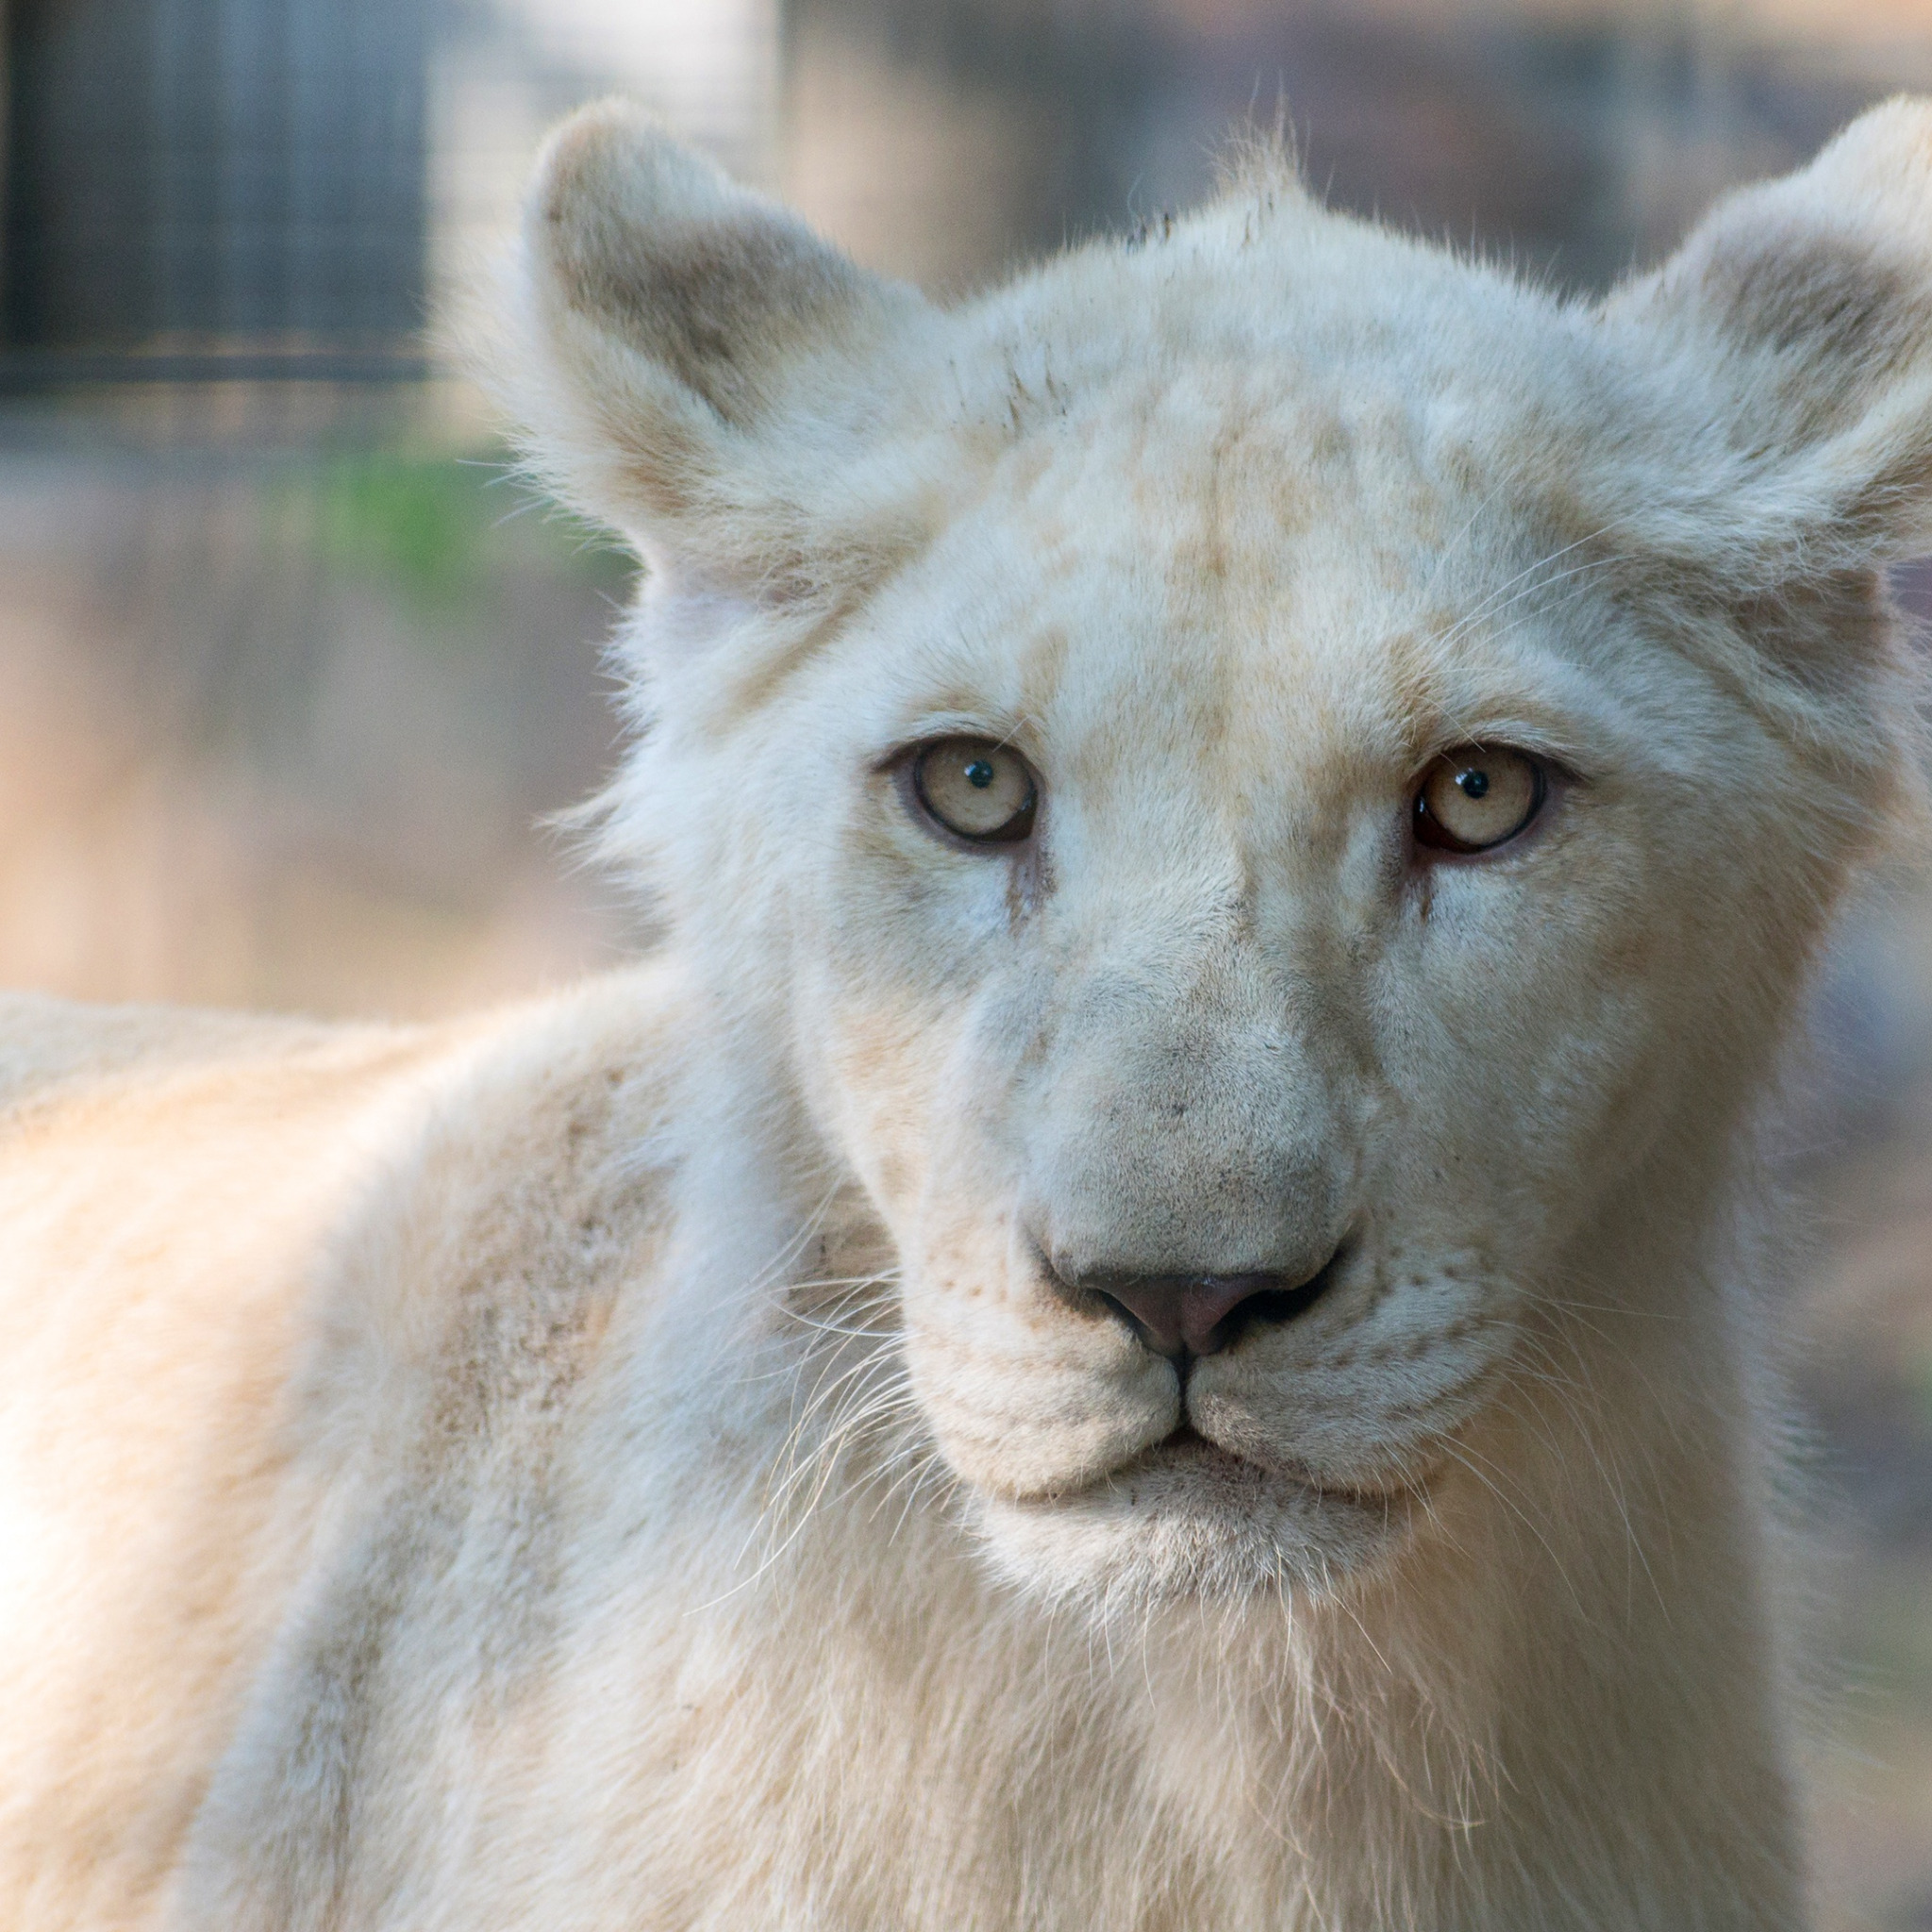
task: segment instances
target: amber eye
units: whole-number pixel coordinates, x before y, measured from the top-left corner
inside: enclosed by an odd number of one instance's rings
[[[1459,853],[1480,852],[1500,845],[1524,830],[1537,815],[1546,797],[1547,782],[1541,765],[1524,754],[1511,750],[1468,747],[1437,758],[1424,774],[1415,799],[1413,821],[1416,839],[1424,845]]]
[[[1037,804],[1037,786],[1029,766],[1016,752],[987,739],[962,737],[941,740],[920,750],[911,763],[911,786],[919,804],[936,823],[958,838],[974,843],[1002,844],[1023,841],[1031,835]]]

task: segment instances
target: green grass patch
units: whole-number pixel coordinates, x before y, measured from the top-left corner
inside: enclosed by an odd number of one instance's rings
[[[631,565],[617,548],[536,499],[529,487],[509,475],[507,458],[486,453],[475,457],[425,456],[380,450],[338,454],[293,474],[275,494],[271,514],[280,532],[308,541],[330,571],[382,581],[424,613],[458,613],[483,598],[506,574],[538,572],[579,577],[615,595],[628,583]]]

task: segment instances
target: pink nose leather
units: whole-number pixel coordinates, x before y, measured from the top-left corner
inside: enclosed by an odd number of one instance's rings
[[[1227,1318],[1256,1295],[1287,1291],[1294,1286],[1285,1275],[1258,1273],[1222,1276],[1147,1276],[1118,1279],[1098,1291],[1128,1315],[1150,1349],[1168,1357],[1210,1355],[1228,1345],[1238,1329]]]

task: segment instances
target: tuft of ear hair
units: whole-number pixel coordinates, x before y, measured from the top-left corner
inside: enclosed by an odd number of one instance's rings
[[[1661,361],[1669,437],[1692,439],[1693,452],[1670,479],[1633,458],[1618,517],[1644,547],[1718,573],[1734,592],[1764,594],[1921,554],[1932,547],[1932,102],[1900,97],[1866,112],[1797,173],[1736,192],[1717,204],[1663,268],[1611,293],[1600,313],[1655,375]],[[1632,440],[1656,426],[1632,423]]]
[[[613,99],[582,109],[549,137],[527,200],[493,378],[513,418],[533,426],[525,449],[535,468],[567,503],[627,535],[650,565],[759,595],[808,595],[839,561],[835,509],[842,480],[862,462],[896,391],[891,379],[928,308],[917,291],[864,272],[785,208],[731,180],[630,103]]]

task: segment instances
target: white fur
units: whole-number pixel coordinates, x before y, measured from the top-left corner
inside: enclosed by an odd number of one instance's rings
[[[1876,571],[1932,540],[1932,107],[1897,102],[1864,118],[1802,174],[1724,203],[1666,268],[1590,308],[1323,209],[1267,155],[1171,235],[1088,247],[954,311],[870,277],[618,106],[588,111],[554,138],[533,193],[498,374],[558,491],[632,539],[651,575],[626,636],[639,741],[606,803],[608,845],[658,895],[668,937],[656,965],[457,1029],[334,1035],[23,1008],[0,1076],[0,1338],[11,1375],[0,1891],[16,1924],[245,1927],[1161,1928],[1774,1928],[1803,1924],[1756,1307],[1740,1232],[1751,1118],[1846,879],[1914,804],[1910,683]],[[1325,1296],[1194,1365],[1184,1403],[1174,1369],[1042,1269],[1307,1274],[1342,1244]],[[945,845],[908,808],[893,759],[944,731],[1011,744],[1041,778],[1039,841],[1011,860]],[[1541,754],[1560,776],[1541,822],[1492,858],[1434,861],[1408,843],[1408,799],[1437,753],[1484,741]]]

